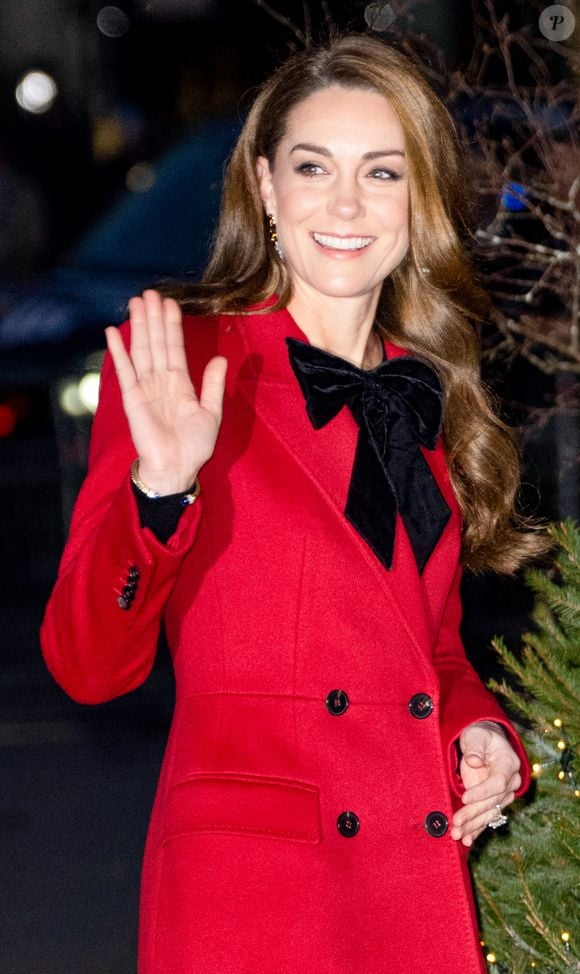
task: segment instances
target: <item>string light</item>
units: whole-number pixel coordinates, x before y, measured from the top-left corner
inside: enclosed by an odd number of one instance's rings
[[[571,934],[567,931],[563,931],[561,934],[561,938],[564,943],[568,944],[571,938]]]
[[[552,726],[560,731],[560,736],[555,746],[560,753],[559,760],[549,760],[543,763],[537,761],[532,764],[532,777],[537,778],[547,768],[560,765],[557,771],[557,778],[562,782],[567,780],[576,798],[580,797],[580,791],[574,774],[573,765],[575,754],[574,749],[566,733],[563,729],[563,722],[562,718],[558,717],[553,719]],[[550,733],[550,727],[544,727],[544,733]]]
[[[496,953],[490,952],[486,955],[486,960],[491,964],[495,964],[497,959],[497,958],[495,954]]]

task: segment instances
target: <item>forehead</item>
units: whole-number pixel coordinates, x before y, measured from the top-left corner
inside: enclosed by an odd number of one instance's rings
[[[283,140],[287,149],[292,148],[289,143],[308,142],[323,145],[332,151],[350,147],[355,150],[364,146],[363,151],[383,149],[396,149],[404,152],[405,144],[403,128],[392,106],[384,96],[373,90],[333,86],[313,93],[295,106],[288,115]]]

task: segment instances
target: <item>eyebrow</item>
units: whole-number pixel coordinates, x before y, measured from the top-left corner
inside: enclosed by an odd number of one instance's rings
[[[332,153],[328,148],[309,143],[297,143],[290,151],[291,153],[297,150],[303,150],[316,153],[328,157],[332,157]],[[397,155],[405,159],[405,152],[397,149],[384,149],[371,151],[363,154],[362,159],[367,160],[371,160],[391,155]]]

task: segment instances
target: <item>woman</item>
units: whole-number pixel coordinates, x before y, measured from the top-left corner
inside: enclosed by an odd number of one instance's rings
[[[56,679],[74,699],[95,704],[131,690],[144,681],[152,665],[162,615],[174,659],[177,693],[175,714],[149,831],[142,882],[139,974],[282,972],[345,974],[473,974],[484,970],[466,862],[468,849],[480,833],[505,821],[502,811],[528,784],[528,766],[516,733],[465,659],[459,636],[461,563],[510,573],[544,545],[512,509],[518,480],[516,455],[509,434],[492,412],[478,379],[477,351],[471,325],[485,306],[458,241],[461,170],[453,127],[445,109],[404,56],[374,39],[348,36],[293,57],[262,87],[230,162],[214,250],[203,284],[180,295],[181,305],[152,291],[130,301],[130,322],[107,332],[108,348],[87,476],[42,631],[44,657]]]

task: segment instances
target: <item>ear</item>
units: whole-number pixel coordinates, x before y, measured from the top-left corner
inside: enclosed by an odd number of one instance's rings
[[[272,175],[269,160],[265,157],[261,156],[256,159],[256,171],[261,199],[267,212],[271,213],[276,220],[274,194],[272,180]]]

